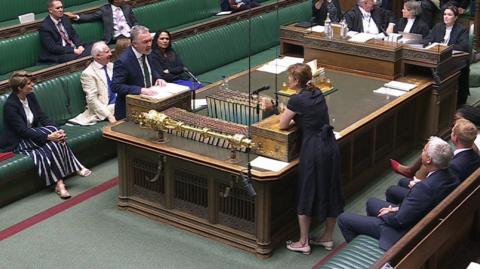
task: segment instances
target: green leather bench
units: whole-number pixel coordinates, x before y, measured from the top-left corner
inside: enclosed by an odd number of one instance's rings
[[[346,246],[342,249],[333,257],[319,268],[322,269],[368,269],[381,257],[386,253],[378,247],[379,243],[377,239],[364,235],[359,235]]]
[[[3,53],[0,54],[0,80],[7,80],[11,72],[17,70],[26,70],[30,72],[36,71],[52,65],[44,64],[38,64],[38,59],[40,51],[40,41],[38,32],[36,32],[1,40],[0,41],[0,49]],[[103,26],[101,23],[91,22],[93,23],[75,24],[74,27],[81,38],[82,42],[93,42],[100,39],[103,35]]]
[[[198,74],[201,81],[208,83],[220,80],[223,75],[227,76],[248,69],[248,57],[249,53],[248,48],[248,20],[244,20],[207,31],[182,39],[176,40],[172,43],[174,48],[181,57],[185,65],[191,69],[193,73]],[[277,12],[270,12],[252,18],[251,24],[252,26],[251,32],[252,42],[251,41],[252,66],[254,66],[275,58],[278,56],[279,35],[279,26],[299,21],[309,20],[311,15],[311,3],[306,1],[283,8],[279,10],[277,22]]]
[[[19,24],[18,16],[28,13],[35,13],[35,20],[42,20],[48,15],[47,6],[47,0],[17,0],[13,1],[9,0],[0,0],[0,28],[3,28]],[[64,0],[64,6],[66,11],[76,12],[77,11],[100,6],[108,2],[105,0]]]
[[[113,143],[107,140],[102,137],[102,129],[106,122],[104,121],[92,126],[68,126],[64,125],[68,119],[72,118],[85,110],[85,96],[80,83],[80,72],[76,72],[71,74],[43,82],[36,85],[34,91],[41,106],[47,116],[54,121],[66,131],[68,138],[68,142],[78,158],[85,166],[92,166],[115,156],[115,147]],[[28,157],[24,155],[16,155],[15,157],[6,160],[0,163],[0,207],[6,204],[28,195],[44,187],[44,186],[34,169],[33,161]],[[7,98],[8,94],[0,95],[0,135],[3,128],[3,106]]]

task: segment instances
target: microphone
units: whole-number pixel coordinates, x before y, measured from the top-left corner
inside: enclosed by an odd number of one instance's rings
[[[196,77],[193,73],[191,73],[187,67],[183,67],[183,71],[191,78],[196,82],[196,83],[201,84],[201,83]]]
[[[256,192],[250,180],[251,178],[251,172],[250,168],[247,173],[247,174],[242,173],[244,172],[240,172],[240,177],[241,177],[244,190],[246,191],[249,196],[254,197],[256,196]],[[249,165],[250,167],[250,164]]]
[[[260,92],[265,91],[271,88],[269,87],[271,86],[265,85],[267,86],[264,86],[258,89],[253,91],[251,94],[254,95],[258,95]]]

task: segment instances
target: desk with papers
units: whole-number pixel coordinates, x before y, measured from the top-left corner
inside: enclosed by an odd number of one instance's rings
[[[119,168],[119,207],[129,210],[253,253],[262,258],[271,256],[275,247],[283,244],[288,237],[297,230],[295,208],[295,187],[297,159],[287,162],[275,161],[253,153],[237,152],[238,163],[227,162],[230,150],[166,133],[164,143],[156,143],[157,131],[141,128],[132,122],[121,122],[105,128],[104,137],[117,141]],[[425,121],[416,116],[421,108],[430,100],[431,81],[421,76],[407,76],[399,80],[416,86],[398,97],[373,92],[390,81],[326,68],[326,74],[337,90],[325,96],[342,156],[342,179],[346,196],[350,197],[385,169],[388,157],[396,157],[412,149],[419,133],[424,131]],[[263,71],[255,69],[250,74],[246,71],[229,78],[230,89],[246,93],[250,83],[252,90],[268,85],[272,88],[262,93],[275,99],[273,89],[287,80],[286,73],[267,72],[273,71],[271,62],[270,67]],[[253,161],[252,185],[256,193],[255,197],[249,196],[243,185],[242,174],[246,173],[248,160]],[[197,99],[203,99],[220,90],[220,81],[197,91]],[[279,102],[288,103],[288,97],[279,95]],[[206,114],[206,108],[196,113]]]

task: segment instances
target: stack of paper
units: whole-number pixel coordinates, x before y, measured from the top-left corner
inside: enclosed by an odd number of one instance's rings
[[[364,43],[371,39],[373,39],[377,36],[373,34],[363,33],[358,33],[350,38],[349,41],[361,43]]]
[[[397,97],[402,95],[416,87],[416,84],[407,83],[398,81],[390,81],[383,86],[376,90],[374,90],[375,93],[384,94],[393,96]]]
[[[251,162],[252,167],[255,167],[266,170],[277,172],[285,168],[290,163],[275,160],[268,158],[259,156],[252,161]]]
[[[384,87],[390,88],[403,91],[409,91],[416,87],[416,85],[414,84],[397,81],[391,81],[385,84],[384,83]]]
[[[311,28],[310,27],[311,31],[321,33],[325,32],[324,31],[324,26],[318,25],[316,26],[315,26]]]
[[[155,90],[156,94],[152,96],[147,96],[149,97],[157,99],[164,99],[183,92],[189,91],[189,87],[177,84],[171,83],[167,83],[167,85],[163,87],[157,86],[152,86],[151,89]]]
[[[304,59],[302,58],[286,56],[285,57],[278,59],[273,60],[267,63],[258,69],[258,71],[268,72],[269,73],[278,74],[286,71],[290,65],[297,63],[303,63]]]

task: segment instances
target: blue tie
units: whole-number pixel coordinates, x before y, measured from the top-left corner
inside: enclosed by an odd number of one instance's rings
[[[108,104],[114,104],[116,100],[116,93],[113,92],[111,86],[112,82],[111,78],[110,78],[107,70],[107,66],[105,64],[102,69],[104,70],[107,80],[108,89],[109,95],[109,100]]]

